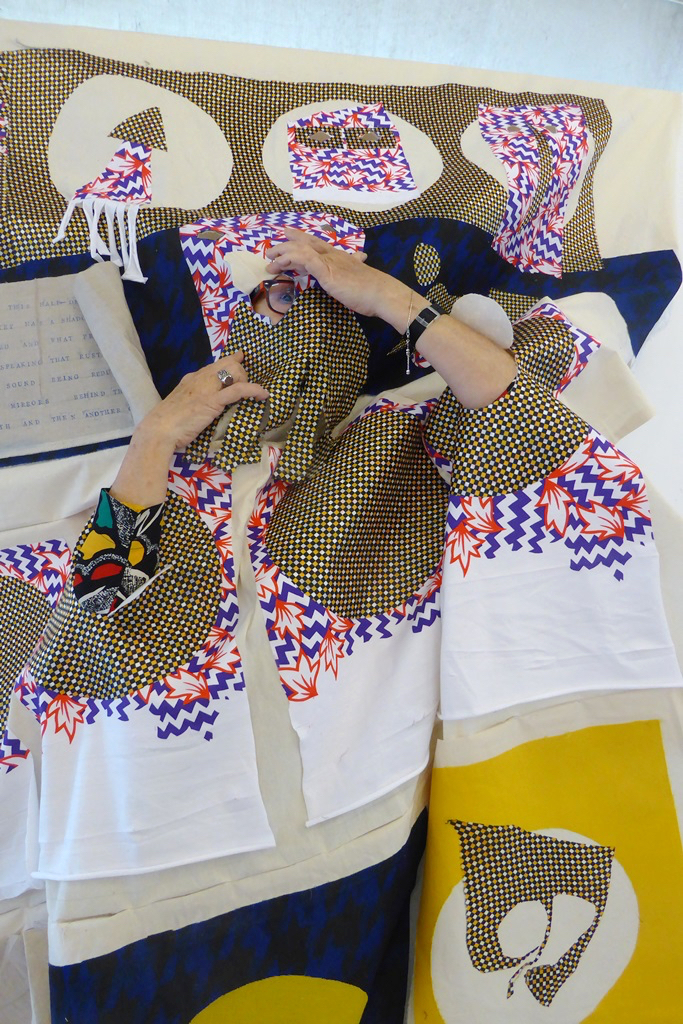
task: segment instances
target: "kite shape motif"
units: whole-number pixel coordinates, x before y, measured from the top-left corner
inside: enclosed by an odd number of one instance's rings
[[[151,183],[150,147],[140,143],[126,142],[115,153],[100,175],[92,181],[78,188],[69,202],[53,242],[58,242],[64,239],[68,225],[76,207],[82,208],[88,225],[90,240],[90,255],[96,262],[102,262],[104,257],[109,257],[114,264],[124,269],[123,279],[144,283],[148,279],[142,274],[137,253],[136,222],[140,208],[145,205],[149,206],[152,200]],[[103,213],[106,218],[107,243],[99,234],[99,222]],[[117,245],[114,226],[115,221],[119,240]]]

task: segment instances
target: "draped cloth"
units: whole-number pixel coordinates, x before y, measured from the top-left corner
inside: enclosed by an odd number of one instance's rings
[[[98,241],[77,203],[61,241],[51,242],[80,183],[94,183],[123,142],[149,147],[153,193],[138,211],[135,233],[146,284],[126,280],[125,295],[140,339],[135,358],[116,361],[124,377],[144,354],[161,395],[186,371],[244,345],[249,372],[273,389],[268,417],[247,402],[173,460],[159,544],[159,573],[110,616],[77,605],[70,580],[73,551],[95,546],[87,519],[116,462],[97,453],[4,466],[0,586],[2,616],[0,926],[3,999],[28,969],[36,1024],[46,1023],[45,974],[49,957],[52,1018],[95,1021],[322,1020],[390,1024],[427,1016],[439,1023],[568,1019],[677,1020],[675,947],[681,919],[679,803],[681,794],[678,620],[670,599],[677,534],[618,437],[647,412],[622,360],[663,337],[652,329],[681,282],[669,168],[679,112],[676,97],[542,84],[456,71],[451,83],[367,85],[377,74],[333,57],[304,81],[262,82],[245,55],[227,47],[232,76],[211,69],[201,44],[144,62],[117,36],[97,51],[47,49],[37,27],[35,47],[3,55],[2,272],[4,281],[82,271],[85,261],[121,251],[122,237]],[[465,410],[427,366],[405,375],[405,349],[388,326],[342,312],[307,279],[292,310],[274,329],[258,317],[229,274],[230,247],[257,252],[288,222],[366,252],[370,260],[450,310],[464,292],[495,298],[512,321],[519,378],[485,410]],[[309,149],[328,144],[305,119],[358,109],[384,111],[374,141],[345,124],[345,173],[359,156],[367,190],[360,203],[295,198],[287,141],[292,123]],[[372,189],[367,143],[387,149],[397,134],[415,189]],[[428,851],[416,933],[413,992],[410,899],[424,843]],[[633,181],[655,180],[646,222],[634,212]],[[36,938],[42,885],[48,896],[49,954]],[[67,131],[95,96],[98,116],[80,139]],[[308,152],[307,163],[324,182],[326,157]],[[656,534],[668,537],[660,564]],[[423,815],[431,779],[430,823]]]

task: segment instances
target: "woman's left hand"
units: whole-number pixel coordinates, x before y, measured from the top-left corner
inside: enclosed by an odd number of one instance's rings
[[[296,229],[284,227],[283,231],[288,241],[275,243],[268,251],[271,261],[268,267],[269,272],[278,273],[294,271],[299,274],[311,274],[327,293],[353,311],[364,315],[385,317],[386,309],[393,308],[403,300],[407,309],[407,300],[405,296],[410,294],[409,289],[388,275],[365,264],[366,255],[360,252],[354,253],[334,246],[308,233]]]

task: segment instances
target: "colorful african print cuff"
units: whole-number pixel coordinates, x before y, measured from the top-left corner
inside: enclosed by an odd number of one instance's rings
[[[87,610],[100,613],[109,613],[149,581],[157,570],[162,519],[164,503],[145,508],[131,507],[119,501],[103,488],[94,517],[77,544],[74,559],[73,587],[77,600]]]

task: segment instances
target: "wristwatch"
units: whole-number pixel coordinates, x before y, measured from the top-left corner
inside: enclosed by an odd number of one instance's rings
[[[411,355],[414,353],[415,346],[424,331],[434,320],[443,315],[447,315],[446,310],[434,303],[428,303],[415,317],[409,325],[406,334],[407,346]]]

